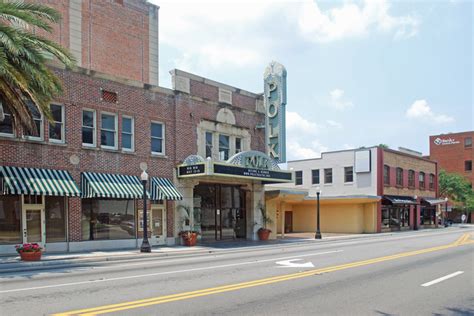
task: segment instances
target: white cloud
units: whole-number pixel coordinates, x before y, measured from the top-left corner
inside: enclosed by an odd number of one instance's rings
[[[299,113],[293,112],[287,112],[286,115],[287,143],[287,160],[303,159],[319,157],[321,153],[328,150],[328,147],[322,145],[318,139],[317,139],[322,129],[327,127],[318,124],[310,121],[302,117]]]
[[[274,59],[279,47],[293,47],[295,42],[302,39],[311,42],[326,42],[364,36],[374,32],[384,33],[399,38],[411,37],[417,33],[418,20],[410,15],[393,16],[390,12],[390,6],[386,0],[367,0],[361,4],[357,4],[345,1],[324,12],[313,0],[282,1],[266,0],[255,1],[251,0],[208,0],[204,2],[184,0],[151,0],[160,6],[160,44],[170,47],[178,57],[175,61],[175,67],[187,66],[184,70],[201,73],[205,73],[212,69],[237,69],[243,66],[261,66]]]
[[[345,92],[343,90],[339,89],[335,89],[330,92],[330,106],[331,106],[338,110],[344,110],[353,107],[353,103],[344,96]]]
[[[318,42],[326,42],[348,38],[366,36],[373,30],[383,32],[394,32],[394,37],[399,39],[404,38],[408,38],[416,35],[419,23],[418,19],[410,15],[400,16],[393,16],[389,14],[390,5],[388,1],[382,0],[365,0],[362,6],[349,2],[345,2],[342,6],[333,8],[323,13],[316,2],[310,1],[304,1],[301,10],[301,18],[298,26],[307,39]]]
[[[333,120],[328,120],[325,122],[329,125],[327,126],[333,127],[338,129],[342,129],[343,127],[342,123],[337,122]]]
[[[435,123],[451,123],[455,121],[454,118],[443,114],[435,114],[431,108],[428,104],[426,100],[416,100],[408,109],[406,112],[406,117],[412,119],[418,119]]]

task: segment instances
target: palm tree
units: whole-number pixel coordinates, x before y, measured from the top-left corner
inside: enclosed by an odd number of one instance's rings
[[[56,96],[62,93],[62,85],[59,79],[47,65],[52,55],[67,68],[73,67],[75,63],[74,59],[70,53],[58,44],[34,33],[37,28],[52,33],[51,24],[59,21],[61,17],[57,11],[44,5],[12,1],[0,0],[0,115],[4,109],[11,113],[13,121],[27,131],[35,133],[33,116],[32,112],[37,110],[29,108],[28,104],[36,105],[37,109],[49,119],[51,119],[49,107],[50,101]]]

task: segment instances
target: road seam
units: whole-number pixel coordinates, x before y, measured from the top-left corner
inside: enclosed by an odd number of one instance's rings
[[[320,268],[306,271],[240,283],[222,286],[175,294],[127,302],[71,311],[63,313],[55,314],[55,316],[84,315],[96,315],[155,305],[175,301],[220,293],[232,291],[290,280],[332,272],[393,260],[433,252],[456,247],[472,243],[469,239],[470,233],[462,235],[459,239],[452,243],[445,245],[386,256],[339,265],[324,268]]]

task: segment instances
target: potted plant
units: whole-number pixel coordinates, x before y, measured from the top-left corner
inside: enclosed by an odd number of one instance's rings
[[[257,233],[260,240],[268,240],[269,236],[272,231],[271,230],[267,228],[267,224],[272,224],[273,220],[269,217],[267,215],[265,207],[261,205],[259,205],[258,209],[260,210],[262,223],[261,224],[257,223],[254,224],[262,226],[258,229]]]
[[[38,261],[41,259],[42,251],[43,248],[38,244],[36,243],[23,243],[25,244],[16,245],[15,247],[17,252],[20,254],[21,260],[26,261]]]
[[[190,208],[184,205],[180,205],[179,204],[178,209],[182,210],[184,214],[181,217],[181,230],[178,235],[182,238],[184,245],[189,246],[194,246],[196,245],[199,232],[192,229],[193,225],[190,220]],[[185,229],[184,227],[188,228],[189,226],[189,229]]]

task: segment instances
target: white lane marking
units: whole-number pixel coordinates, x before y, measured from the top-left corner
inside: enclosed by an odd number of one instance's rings
[[[277,258],[261,260],[257,260],[245,262],[230,264],[207,267],[189,269],[174,271],[161,272],[145,274],[103,279],[92,280],[76,282],[69,283],[48,285],[35,287],[14,289],[0,291],[0,293],[8,293],[26,291],[42,289],[62,287],[95,283],[107,282],[121,280],[140,278],[148,278],[152,276],[175,274],[186,272],[192,272],[197,271],[210,270],[219,268],[223,268],[235,266],[255,264],[265,262],[295,258],[315,256],[326,254],[336,253],[343,252],[343,250],[336,250],[330,251],[302,255],[298,255],[290,257]]]
[[[311,262],[297,263],[294,261],[300,261],[303,259],[292,259],[290,260],[279,261],[275,263],[281,266],[279,267],[286,268],[310,268],[314,267],[313,263]]]
[[[423,284],[420,286],[427,287],[441,282],[459,275],[464,273],[464,271],[457,271],[457,272],[444,276],[429,282]]]

